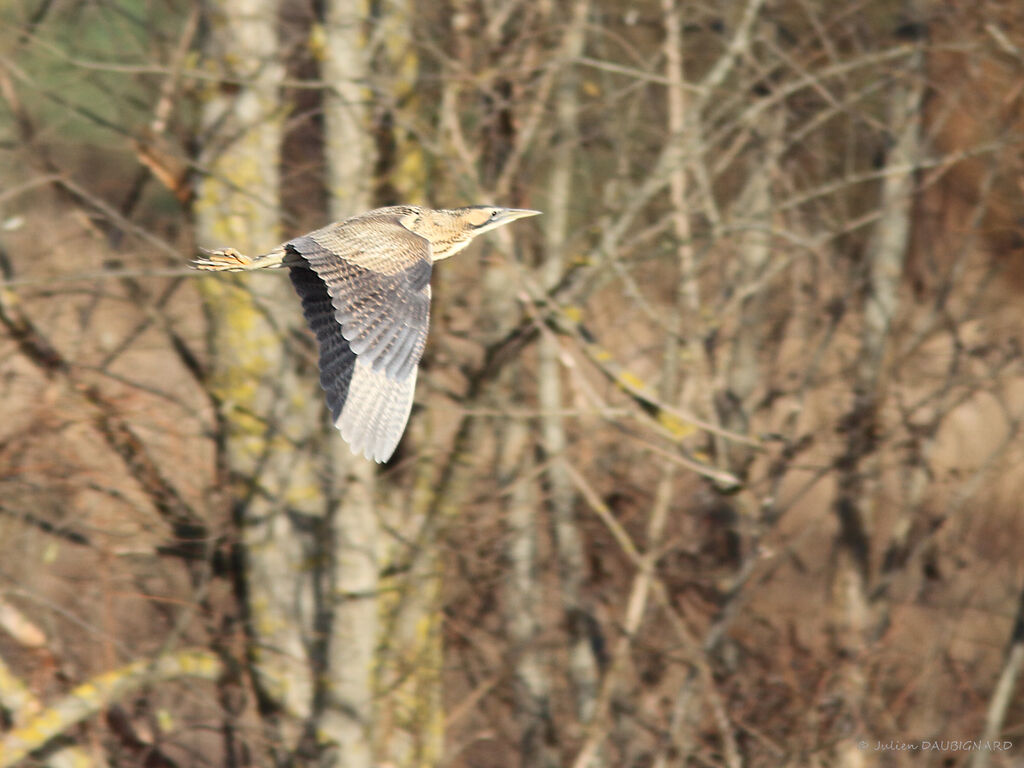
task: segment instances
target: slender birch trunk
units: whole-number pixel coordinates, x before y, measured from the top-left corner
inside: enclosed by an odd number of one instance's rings
[[[669,196],[671,204],[672,231],[677,241],[676,247],[678,284],[674,305],[667,317],[659,395],[664,402],[687,402],[680,385],[680,368],[685,318],[697,316],[699,299],[691,283],[694,279],[690,222],[687,204],[688,182],[681,148],[686,140],[686,126],[696,124],[684,87],[683,42],[679,9],[673,0],[662,0],[662,10],[665,28],[664,44],[667,86],[666,92],[668,141],[678,148],[673,151],[676,161],[669,171]],[[667,460],[662,467],[648,524],[648,546],[655,548],[662,535],[670,506],[675,495],[677,467]],[[688,734],[696,725],[696,718],[691,706],[699,701],[699,697],[690,696],[679,715],[684,733],[679,741],[688,748],[692,740]],[[687,343],[690,349],[699,348],[699,339],[692,333]]]
[[[538,552],[537,489],[535,484],[520,479],[528,475],[532,466],[530,434],[526,424],[515,420],[507,425],[499,461],[499,481],[511,487],[508,506],[508,545],[506,549],[510,570],[506,590],[507,616],[516,682],[515,688],[521,728],[519,765],[523,768],[556,768],[559,764],[555,743],[551,693],[551,659],[542,651],[543,615],[543,592]]]
[[[313,390],[296,376],[294,360],[286,343],[287,328],[302,325],[301,312],[284,274],[232,279],[200,278],[199,285],[211,318],[210,342],[215,369],[212,383],[222,422],[222,482],[230,493],[241,544],[241,595],[246,605],[250,668],[266,717],[269,748],[282,756],[294,750],[311,715],[313,680],[308,655],[313,614],[311,581],[304,563],[303,545],[291,526],[295,515],[322,513],[308,489],[315,481],[315,468],[309,453],[294,448],[305,444],[309,425],[319,414],[311,407]],[[278,162],[283,112],[279,94],[283,72],[277,46],[277,2],[268,0],[213,3],[209,13],[206,52],[236,86],[209,88],[202,114],[206,145],[202,161],[208,172],[201,185],[194,209],[199,243],[207,247],[231,246],[248,253],[262,253],[280,241]]]
[[[592,715],[598,688],[598,666],[591,641],[592,609],[587,603],[583,588],[586,571],[584,547],[576,518],[576,498],[572,483],[565,470],[564,457],[567,446],[564,418],[561,414],[565,406],[563,391],[559,341],[552,334],[540,338],[538,350],[538,400],[543,416],[541,424],[543,450],[550,460],[546,478],[549,506],[551,510],[563,608],[568,629],[569,657],[568,674],[575,701],[577,717],[585,723]],[[552,168],[548,183],[544,233],[544,261],[539,279],[543,288],[548,291],[562,278],[566,265],[565,258],[573,196],[573,164],[579,141],[578,118],[578,79],[572,61],[584,54],[585,26],[591,3],[587,0],[576,0],[563,45],[564,61],[555,94],[556,145],[552,153]]]
[[[1008,709],[1013,699],[1017,681],[1024,663],[1024,590],[1019,594],[1017,611],[1012,627],[1011,634],[1002,669],[988,705],[981,741],[994,742],[1000,738]],[[986,749],[978,749],[972,757],[970,768],[988,768],[991,761],[991,751]]]
[[[838,671],[841,700],[846,703],[849,726],[854,730],[860,725],[868,684],[858,661],[870,642],[874,608],[870,603],[870,546],[879,473],[877,447],[874,436],[880,425],[880,410],[884,395],[882,383],[892,320],[897,312],[898,293],[909,243],[914,177],[913,169],[884,175],[878,208],[882,211],[866,248],[867,274],[861,350],[854,373],[854,403],[846,417],[847,445],[838,465],[838,487],[834,507],[839,523],[830,589],[832,639],[842,662]],[[903,78],[890,90],[889,115],[894,144],[886,161],[895,168],[912,168],[922,155],[921,103],[923,90],[920,74],[922,58],[919,52],[911,61]],[[866,764],[865,752],[856,747],[855,732],[839,745],[840,766],[858,768]]]
[[[335,500],[329,512],[328,535],[320,542],[322,561],[327,564],[323,609],[328,630],[324,642],[322,706],[318,723],[320,737],[332,745],[327,755],[333,765],[343,768],[369,768],[376,764],[374,752],[375,731],[374,674],[379,635],[379,596],[380,523],[375,494],[375,465],[352,453],[335,434],[328,441]],[[368,86],[371,55],[367,39],[370,3],[332,0],[324,6],[325,47],[321,73],[327,87],[324,98],[325,152],[329,218],[338,221],[373,207],[374,157],[371,120],[371,96]]]
[[[773,216],[773,182],[778,174],[778,163],[785,146],[785,112],[780,109],[767,116],[760,131],[763,145],[749,171],[748,182],[733,207],[734,220],[742,221],[748,229],[740,238],[736,273],[732,279],[735,286],[760,285],[760,289],[745,298],[740,305],[739,326],[733,331],[728,360],[724,373],[725,389],[716,404],[722,426],[739,434],[748,434],[759,385],[764,374],[761,358],[766,331],[772,321],[768,302],[772,286],[762,280],[769,266],[772,253],[770,232]],[[736,476],[745,479],[754,454],[749,446],[726,441],[722,444],[727,458],[726,468]]]

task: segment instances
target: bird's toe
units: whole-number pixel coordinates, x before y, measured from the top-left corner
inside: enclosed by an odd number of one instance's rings
[[[196,259],[191,262],[193,267],[200,270],[219,271],[244,270],[252,264],[252,259],[233,248],[211,250],[201,249],[205,257]]]

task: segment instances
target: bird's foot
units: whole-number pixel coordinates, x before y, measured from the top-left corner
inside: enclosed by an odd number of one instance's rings
[[[253,259],[232,248],[226,248],[212,251],[201,249],[205,257],[193,260],[191,264],[195,269],[213,271],[239,271],[251,269],[254,262]]]

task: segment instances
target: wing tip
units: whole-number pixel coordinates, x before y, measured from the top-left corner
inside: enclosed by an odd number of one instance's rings
[[[416,377],[414,368],[411,376],[403,380],[393,380],[368,360],[356,356],[354,370],[344,399],[340,404],[340,415],[334,422],[342,437],[356,453],[378,463],[386,463],[394,453],[405,431],[413,402]]]
[[[379,464],[387,463],[396,451],[401,438],[400,433],[398,439],[389,445],[386,435],[374,434],[363,428],[353,433],[353,425],[345,421],[343,411],[334,420],[333,424],[339,430],[342,438],[348,446],[353,454]]]

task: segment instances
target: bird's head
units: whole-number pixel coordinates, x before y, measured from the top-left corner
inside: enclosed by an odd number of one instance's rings
[[[464,208],[433,211],[424,211],[411,228],[431,241],[434,261],[447,258],[462,250],[477,236],[520,218],[536,215],[541,211],[485,206],[473,206]]]
[[[538,215],[541,211],[526,209],[519,209],[485,206],[474,206],[453,210],[459,222],[472,237],[494,229],[518,219]]]
[[[505,208],[488,206],[473,206],[464,208],[435,210],[421,209],[403,220],[404,226],[427,239],[431,244],[433,261],[449,258],[464,248],[477,236],[520,218],[536,215],[542,212],[534,210]]]

